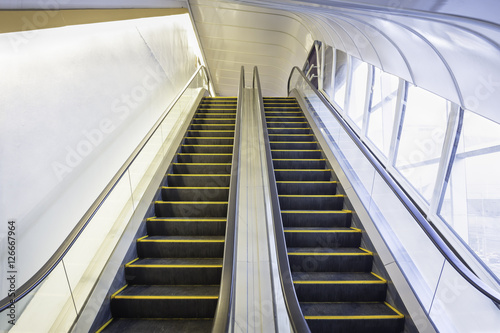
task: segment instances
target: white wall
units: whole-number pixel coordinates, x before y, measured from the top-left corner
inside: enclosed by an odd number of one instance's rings
[[[198,51],[189,17],[185,14],[173,16],[66,27],[0,35],[0,247],[6,248],[7,221],[16,218],[17,253],[16,262],[18,287],[35,273],[57,248],[170,103],[196,69]],[[1,283],[1,297],[6,296],[7,285]],[[7,269],[1,269],[0,279],[4,280]],[[1,250],[0,255],[3,263],[7,251]]]

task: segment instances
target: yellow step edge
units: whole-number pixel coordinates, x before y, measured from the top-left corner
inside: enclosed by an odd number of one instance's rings
[[[284,143],[291,144],[289,143],[294,144],[302,144],[309,143],[307,144],[317,143],[317,141],[270,141],[270,143]]]
[[[227,140],[234,140],[234,138],[232,137],[216,137],[198,136],[193,137],[191,136],[186,136],[185,139],[196,139],[203,140],[214,139],[218,140],[222,139]]]
[[[313,194],[309,195],[305,194],[297,195],[290,195],[286,194],[288,195],[277,195],[281,198],[343,198],[346,196],[341,194],[331,195],[317,195]]]
[[[277,151],[275,152],[321,152],[321,150],[295,150],[279,149],[271,149],[271,152]]]
[[[152,265],[144,264],[145,265],[141,264],[137,265],[130,265],[125,267],[129,267],[146,268],[222,268],[222,264],[220,265],[162,265],[150,264]]]
[[[228,189],[231,187],[177,187],[163,186],[160,188],[165,189]]]
[[[193,147],[191,146],[198,147],[202,146],[205,147],[215,147],[213,146],[218,147],[232,147],[235,145],[192,145],[182,144],[182,146],[188,146]]]
[[[387,280],[378,275],[373,272],[371,272],[371,274],[381,280],[385,283],[387,283]]]
[[[165,296],[146,296],[148,295],[140,296],[128,295],[125,295],[121,296],[115,296],[115,299],[218,299],[218,296]]]
[[[306,281],[295,281],[292,283],[297,284],[382,284],[386,283],[384,281],[374,280],[367,281],[365,280],[357,280],[341,281],[343,280],[327,281],[319,280],[317,281],[310,280]]]
[[[95,333],[101,333],[113,320],[113,318],[110,319],[110,320],[106,322],[102,327],[101,325],[101,329],[100,327]]]
[[[285,116],[287,117],[281,116],[266,116],[266,118],[305,118],[304,116],[300,117],[292,116]]]
[[[286,183],[297,184],[314,183],[339,183],[336,181],[276,181],[276,183]]]
[[[396,319],[403,318],[404,316],[402,317],[398,315],[363,315],[361,316],[304,316],[304,319],[309,320],[340,320],[357,319],[361,320],[366,319],[364,320],[373,319]]]
[[[198,240],[178,239],[169,240],[167,239],[140,239],[142,240],[137,240],[137,242],[164,243],[224,243],[224,240]]]
[[[285,124],[289,123],[298,124],[304,123],[302,124],[307,124],[307,122],[275,122],[270,121],[266,122],[269,124],[270,123],[281,123]]]
[[[233,164],[231,163],[202,163],[196,162],[194,163],[172,163],[172,165],[202,165],[206,166],[211,165],[223,165],[225,166]]]
[[[192,204],[196,205],[201,204],[228,204],[228,202],[226,201],[155,201],[155,205],[156,203],[161,204]]]
[[[235,130],[188,130],[188,132],[235,132]]]
[[[290,127],[269,127],[266,129],[271,130],[300,130],[298,129],[302,130],[306,130],[311,128],[305,127],[292,128]]]
[[[392,310],[398,315],[398,318],[404,318],[404,315],[395,308],[390,304],[386,302],[383,303],[390,308]]]
[[[126,285],[125,285],[121,288],[111,295],[111,298],[115,298],[117,295],[119,293],[125,289],[128,285],[127,283]]]
[[[315,214],[320,213],[320,214],[324,213],[326,214],[339,213],[343,214],[348,213],[352,213],[352,211],[350,210],[334,210],[330,211],[322,210],[284,210],[280,212],[283,213],[290,213],[305,214],[309,214],[313,213]]]
[[[135,262],[139,260],[141,258],[136,258],[131,261],[125,264],[125,267],[127,267],[131,265]]]
[[[178,153],[177,155],[195,155],[197,156],[202,155],[213,155],[222,156],[222,155],[226,156],[230,156],[233,154],[231,153]]]
[[[313,171],[320,172],[331,171],[331,169],[275,169],[275,171]]]
[[[314,134],[295,134],[291,133],[293,134],[269,134],[269,136],[314,136]]]
[[[333,253],[313,252],[289,252],[288,255],[305,255],[324,256],[341,256],[345,255],[350,256],[366,256],[364,255],[372,256],[373,254],[372,252],[360,247],[359,249],[365,252],[360,253],[349,252],[341,253]]]
[[[235,124],[191,124],[191,126],[233,126],[234,128]]]
[[[148,221],[158,221],[177,222],[227,222],[227,219],[208,219],[192,218],[188,219],[174,218],[167,218],[151,217],[146,220]]]
[[[314,230],[306,229],[285,230],[283,231],[286,233],[358,233],[362,232],[361,229],[355,228],[347,228],[349,229],[342,230],[338,230],[322,229],[324,230],[318,229]]]
[[[193,176],[200,177],[200,176],[204,177],[213,176],[223,176],[228,177],[231,175],[229,174],[166,174],[169,176]]]
[[[326,159],[321,158],[317,159],[313,158],[274,158],[271,160],[276,161],[326,161]]]

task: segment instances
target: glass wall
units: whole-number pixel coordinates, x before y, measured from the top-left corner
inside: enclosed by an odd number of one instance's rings
[[[396,108],[396,103],[398,92],[399,78],[384,72],[377,68],[372,67],[373,75],[371,85],[372,92],[368,111],[369,117],[369,121],[367,125],[367,137],[380,151],[384,157],[388,157],[390,146]]]
[[[341,114],[394,178],[414,200],[427,217],[446,235],[455,239],[452,243],[456,250],[467,260],[483,259],[474,267],[480,267],[484,275],[492,277],[490,270],[500,278],[500,173],[495,171],[500,165],[500,125],[469,111],[459,112],[460,107],[443,98],[416,86],[339,50],[332,53],[333,61],[325,62],[326,72],[331,73],[334,83],[330,93],[324,94],[339,106]]]

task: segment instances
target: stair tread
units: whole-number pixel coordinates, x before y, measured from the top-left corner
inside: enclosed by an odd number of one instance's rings
[[[144,265],[151,266],[155,265],[164,266],[216,266],[214,265],[221,266],[223,262],[223,258],[139,258],[139,259],[130,263],[125,266],[129,267],[140,266]]]
[[[319,303],[311,302],[301,302],[300,305],[305,318],[318,316],[323,317],[342,317],[342,319],[347,319],[353,317],[371,317],[386,316],[392,318],[402,318],[403,316],[385,303],[379,302],[334,302],[336,303],[324,302]]]
[[[173,236],[158,235],[154,236],[146,236],[138,240],[141,241],[180,241],[184,240],[189,241],[224,241],[226,237],[222,236]]]
[[[342,248],[316,247],[290,247],[287,249],[289,254],[295,253],[318,254],[344,255],[348,255],[352,254],[357,255],[371,255],[372,253],[368,251],[361,248],[354,248],[346,247]]]
[[[138,296],[166,296],[164,297],[172,296],[181,297],[208,296],[212,297],[217,296],[218,298],[220,286],[216,285],[152,285],[130,285],[118,293],[115,297]]]
[[[212,328],[213,322],[213,318],[203,319],[165,319],[161,318],[157,319],[142,319],[122,318],[118,318],[112,320],[105,328],[103,332],[150,332],[154,333],[173,332],[201,332],[203,331],[210,332]]]
[[[330,281],[347,282],[351,281],[373,282],[386,283],[386,281],[377,276],[372,273],[364,272],[293,272],[292,277],[294,282],[298,283],[306,281]]]
[[[152,217],[147,219],[149,221],[162,221],[183,222],[221,222],[221,221],[225,222],[228,220],[225,218],[210,218],[190,217]]]
[[[323,227],[285,227],[284,230],[286,232],[354,232],[358,233],[362,231],[359,229],[354,228],[338,227],[327,227],[329,228]]]

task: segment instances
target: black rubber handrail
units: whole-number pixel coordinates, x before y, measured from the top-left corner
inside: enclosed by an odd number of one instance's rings
[[[292,328],[294,332],[311,332],[301,310],[295,291],[289,264],[280,206],[278,198],[278,194],[271,152],[265,112],[258,70],[257,67],[254,67],[254,87],[257,91],[260,102],[260,107],[266,152],[266,157],[268,169],[268,176],[269,180],[272,215],[272,220],[274,228],[274,233],[276,248],[278,268],[280,277],[281,287],[283,294],[286,307]]]
[[[359,138],[338,111],[310,82],[302,71],[298,67],[294,67],[291,72],[288,81],[288,94],[290,94],[290,81],[295,71],[304,79],[312,90],[321,101],[325,105],[361,151],[374,167],[379,174],[414,218],[437,248],[454,269],[475,288],[498,305],[500,305],[500,294],[477,277],[457,255],[455,251],[450,246],[440,235],[422,214],[418,208],[406,194],[378,160]]]
[[[203,71],[208,81],[207,69],[202,66],[193,74],[179,94],[175,98],[144,138],[107,185],[83,216],[59,247],[49,259],[30,279],[17,289],[15,298],[6,297],[0,301],[0,312],[10,307],[12,303],[16,303],[23,298],[39,285],[54,269],[61,261],[74,244],[116,186],[156,131],[174,106],[201,71]]]
[[[237,100],[237,107],[235,125],[230,183],[226,230],[220,290],[212,331],[217,333],[222,332],[228,332],[230,328],[230,324],[231,308],[234,301],[234,287],[236,247],[236,230],[238,198],[238,170],[240,154],[239,144],[240,142],[240,127],[243,93],[245,85],[244,72],[244,68],[242,65]]]

